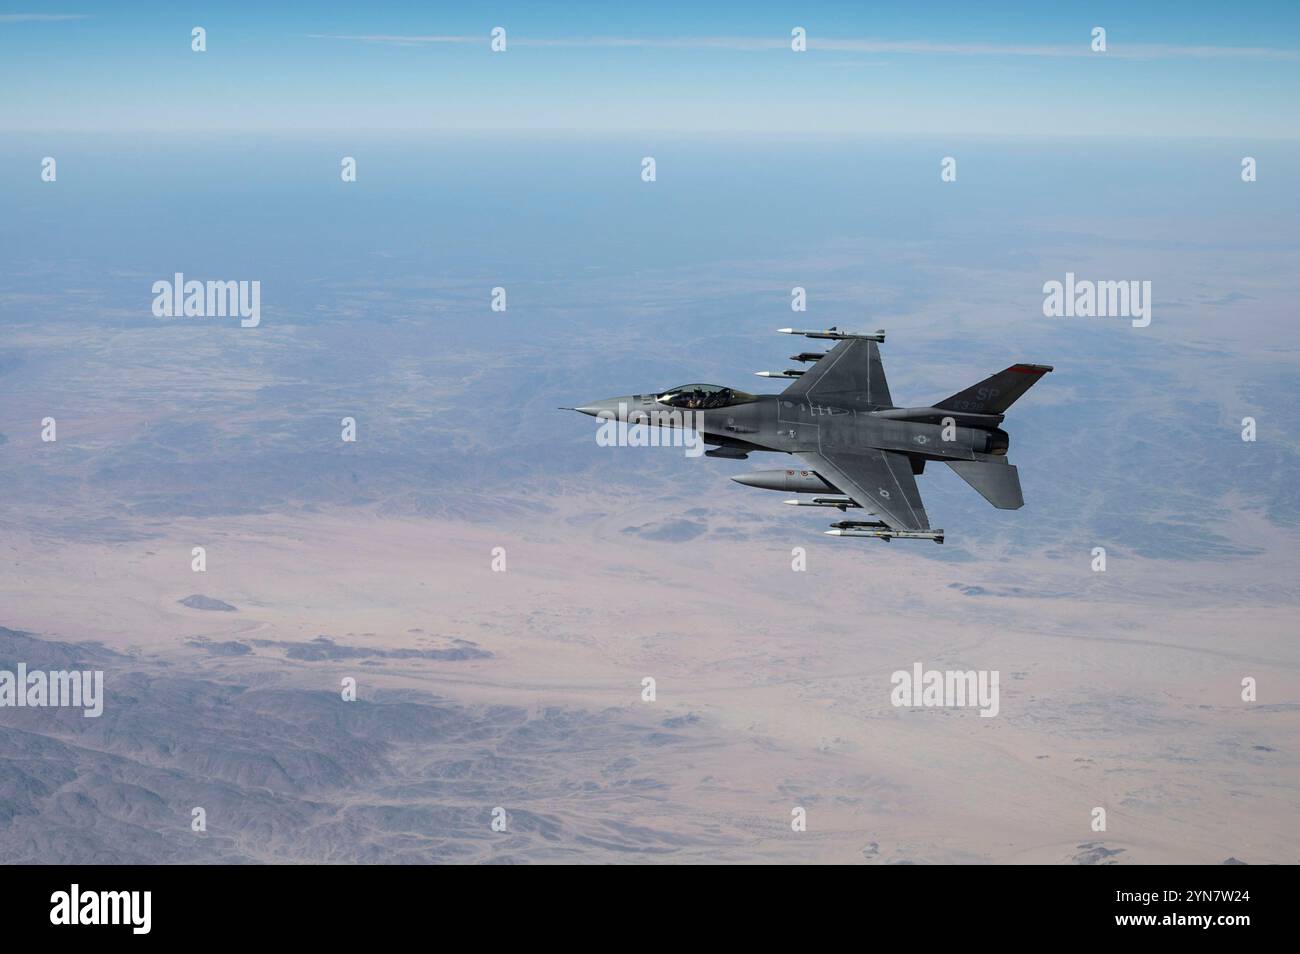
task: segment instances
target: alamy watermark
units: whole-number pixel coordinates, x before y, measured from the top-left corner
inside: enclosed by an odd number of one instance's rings
[[[1000,674],[998,670],[955,671],[924,670],[922,662],[915,662],[911,671],[903,670],[895,671],[890,678],[893,687],[890,698],[894,707],[979,707],[981,717],[996,717],[999,711],[999,684]]]
[[[103,692],[104,672],[99,670],[89,671],[54,671],[28,670],[25,663],[19,663],[16,671],[0,670],[0,707],[82,707],[84,717],[95,718],[102,715],[104,697]]]
[[[687,458],[702,456],[704,451],[703,428],[703,412],[696,410],[671,409],[667,410],[630,411],[627,403],[619,403],[617,412],[603,409],[595,415],[601,423],[596,436],[597,444],[602,447],[623,446],[684,447]]]
[[[155,296],[152,306],[153,315],[159,318],[182,317],[241,317],[240,326],[246,328],[257,327],[260,323],[260,281],[186,281],[182,273],[175,273],[174,281],[160,280],[153,283],[152,291]]]
[[[50,922],[54,925],[129,925],[135,935],[149,934],[151,929],[151,890],[105,891],[82,890],[79,884],[73,883],[68,891],[56,891],[51,896]]]
[[[1074,272],[1066,272],[1065,281],[1049,280],[1042,286],[1044,297],[1043,314],[1048,317],[1115,317],[1132,318],[1132,327],[1143,328],[1151,323],[1151,281],[1124,280],[1120,281],[1106,281],[1076,280]]]

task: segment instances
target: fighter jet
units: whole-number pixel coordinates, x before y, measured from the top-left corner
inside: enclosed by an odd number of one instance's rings
[[[859,511],[878,520],[844,520],[831,524],[830,535],[930,539],[943,544],[944,530],[931,528],[916,482],[928,461],[944,462],[997,509],[1018,509],[1024,504],[1017,468],[1008,462],[1009,435],[1000,426],[1009,407],[1053,367],[1018,363],[928,407],[899,407],[892,402],[879,351],[886,334],[853,334],[832,328],[826,331],[779,329],[783,333],[837,342],[827,352],[801,352],[790,357],[812,368],[756,373],[763,377],[795,379],[782,393],[758,395],[718,385],[690,384],[660,392],[614,397],[572,409],[585,414],[635,425],[694,428],[710,446],[707,456],[744,460],[754,450],[791,454],[803,461],[803,467],[759,471],[731,478],[750,487],[811,495],[784,501],[788,504]]]

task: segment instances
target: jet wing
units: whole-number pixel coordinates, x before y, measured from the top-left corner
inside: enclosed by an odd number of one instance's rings
[[[890,527],[897,530],[929,530],[930,526],[908,458],[905,454],[875,449],[838,449],[798,453],[818,474],[856,502],[866,511],[876,514]]]
[[[781,396],[787,399],[806,398],[813,403],[825,403],[853,409],[870,410],[893,407],[880,355],[877,341],[863,338],[852,338],[838,343],[784,391]]]

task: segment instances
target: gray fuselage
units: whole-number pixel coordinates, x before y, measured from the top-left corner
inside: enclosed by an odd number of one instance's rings
[[[796,453],[805,451],[818,452],[824,447],[881,449],[906,454],[917,464],[925,460],[973,460],[1005,455],[1009,441],[1005,432],[996,427],[1002,415],[990,415],[977,428],[958,421],[972,416],[929,408],[861,410],[781,395],[752,395],[749,400],[716,408],[679,407],[661,404],[656,393],[609,398],[577,409],[606,420],[665,427],[694,427],[708,444],[718,445],[719,450],[709,452],[711,456],[741,458],[753,451]]]

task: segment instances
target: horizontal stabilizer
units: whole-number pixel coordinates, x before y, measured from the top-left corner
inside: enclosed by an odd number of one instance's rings
[[[1024,502],[1016,466],[1000,461],[967,461],[949,460],[947,465],[996,508],[1012,510],[1022,507]]]

